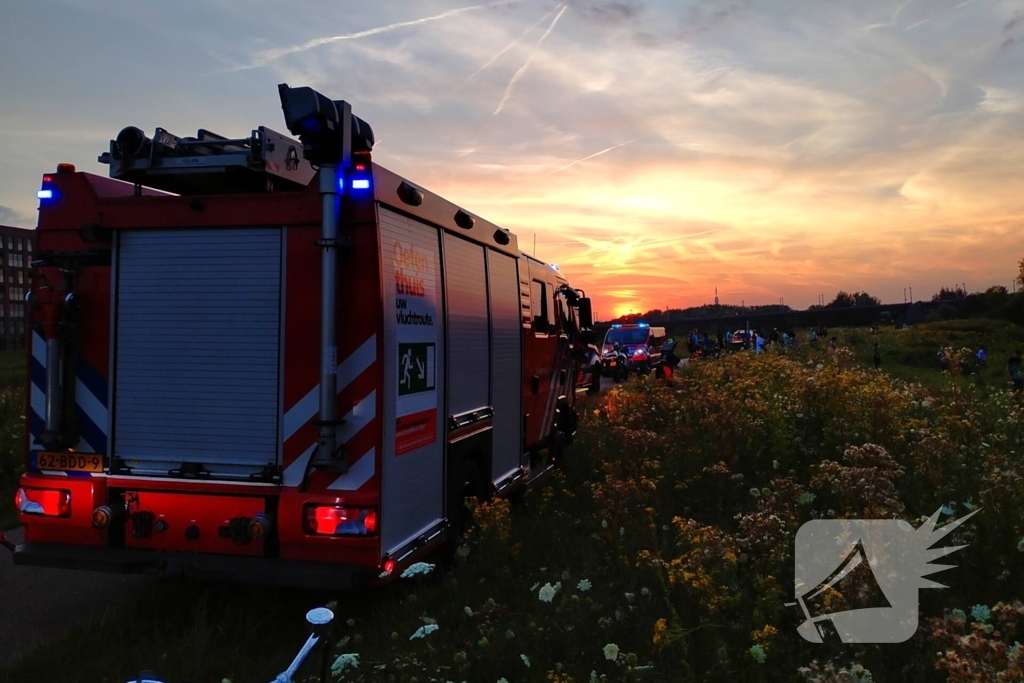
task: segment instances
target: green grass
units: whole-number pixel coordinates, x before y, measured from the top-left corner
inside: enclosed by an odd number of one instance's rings
[[[878,341],[882,359],[882,369],[894,377],[931,386],[938,386],[947,381],[937,358],[939,347],[967,348],[974,352],[984,344],[989,359],[978,373],[965,376],[966,384],[989,389],[1010,387],[1006,364],[1008,359],[1015,350],[1024,350],[1024,328],[1001,320],[971,319],[926,323],[900,332],[890,327],[882,328],[873,337],[867,328],[848,328],[829,330],[838,338],[838,342],[851,348],[860,362],[873,367],[872,344]]]
[[[25,407],[26,355],[24,351],[0,351],[0,531],[5,530],[17,525],[17,515],[13,505],[13,495],[20,475],[24,466],[24,443]]]

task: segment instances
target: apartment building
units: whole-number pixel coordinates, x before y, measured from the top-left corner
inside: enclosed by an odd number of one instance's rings
[[[27,340],[28,320],[24,296],[29,290],[31,278],[31,265],[35,244],[35,230],[0,225],[0,350],[17,350],[26,348]]]

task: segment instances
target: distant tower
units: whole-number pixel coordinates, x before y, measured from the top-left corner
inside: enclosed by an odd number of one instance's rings
[[[715,287],[715,301],[714,299],[715,306],[719,306],[719,298],[717,290],[717,287]]]

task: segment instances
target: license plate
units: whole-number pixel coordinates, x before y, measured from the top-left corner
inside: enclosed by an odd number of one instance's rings
[[[80,472],[103,473],[103,456],[98,454],[63,452],[38,452],[36,461],[37,469],[44,470],[73,471]]]

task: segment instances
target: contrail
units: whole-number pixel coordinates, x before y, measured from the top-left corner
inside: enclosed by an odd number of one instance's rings
[[[957,10],[973,3],[976,0],[966,0],[954,6],[940,11],[931,17],[928,17],[912,24],[903,30],[907,31],[911,30],[935,18],[936,17],[949,12]]]
[[[531,31],[542,23],[563,5],[558,5],[546,14],[533,25],[527,29],[517,38],[496,54],[488,61],[476,71],[464,80],[460,86],[465,84],[492,64],[499,58],[519,42]]]
[[[541,180],[565,170],[571,167],[589,160],[638,141],[650,135],[649,133],[616,145],[607,148],[583,158],[574,161],[546,174],[526,183],[521,184],[508,190],[503,193],[496,196],[495,199],[499,199],[504,197],[518,189],[524,185],[537,180]]]
[[[517,82],[527,70],[541,45],[554,29],[559,20],[568,8],[568,3],[565,3],[548,28],[538,41],[533,50],[522,67],[515,73],[507,87],[503,97],[500,103],[494,113],[495,117],[502,110],[512,93]]]
[[[543,179],[572,167],[578,164],[602,155],[619,148],[633,143],[646,137],[650,134],[646,134],[630,140],[610,147],[585,157],[572,162],[541,177]]]
[[[336,42],[358,39],[392,31],[397,29],[426,23],[443,19],[463,13],[513,3],[519,0],[498,0],[487,4],[482,4],[449,10],[436,15],[400,22],[347,34],[314,39],[300,45],[284,48],[268,50],[261,53],[254,64],[243,67],[240,70],[262,66],[289,54],[305,51],[319,46]]]

